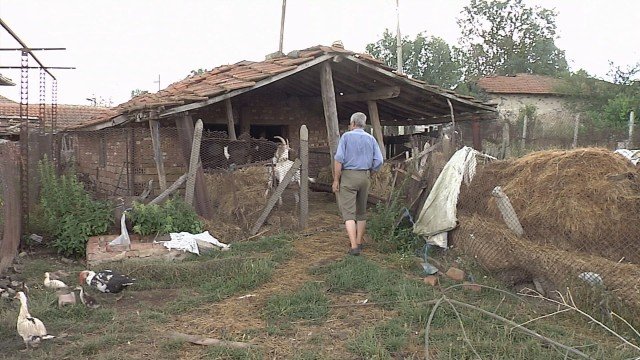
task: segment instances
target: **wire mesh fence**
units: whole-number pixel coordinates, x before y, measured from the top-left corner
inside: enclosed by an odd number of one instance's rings
[[[139,126],[87,132],[68,132],[60,135],[61,153],[61,168],[74,170],[87,189],[100,199],[113,199],[130,204],[134,201],[142,201],[141,196],[149,200],[164,192],[159,178],[164,177],[167,188],[187,172],[192,143],[192,139],[181,135],[179,129],[172,127],[160,127],[157,138],[158,145],[155,149],[153,137],[148,127]],[[226,132],[204,130],[200,146],[200,171],[203,179],[201,188],[195,191],[204,191],[213,210],[216,227],[239,236],[246,233],[256,221],[279,179],[278,164],[286,160],[292,162],[297,156],[297,146],[289,139],[270,139],[241,136],[236,140],[228,139]],[[283,202],[269,219],[269,224],[282,229],[294,229],[297,225],[297,201],[298,183],[294,182],[283,195]],[[177,196],[184,195],[185,184],[178,187]],[[156,160],[159,153],[162,167]],[[279,163],[275,158],[278,151]]]
[[[499,279],[516,288],[526,286],[546,297],[557,298],[568,289],[578,292],[582,303],[600,309],[602,316],[610,319],[612,311],[618,314],[630,311],[637,315],[640,310],[640,224],[637,219],[640,208],[640,171],[633,163],[608,149],[582,148],[568,151],[559,150],[536,152],[522,157],[480,165],[470,186],[462,185],[458,206],[459,228],[453,232],[452,246],[476,261],[485,269]]]
[[[20,150],[16,142],[0,141],[0,250],[0,273],[12,264],[20,239],[22,227],[20,173]]]

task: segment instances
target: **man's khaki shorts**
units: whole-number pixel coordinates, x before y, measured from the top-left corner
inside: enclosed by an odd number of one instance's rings
[[[340,184],[340,189],[338,196],[341,211],[344,221],[350,220],[361,221],[366,220],[366,211],[368,192],[370,184],[369,171],[353,170],[343,170],[341,175]]]

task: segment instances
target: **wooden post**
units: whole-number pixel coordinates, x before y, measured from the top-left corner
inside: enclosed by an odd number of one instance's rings
[[[481,152],[482,150],[482,144],[481,129],[480,122],[478,118],[473,118],[472,121],[472,139],[474,149]]]
[[[580,122],[580,114],[576,114],[575,119],[574,130],[572,146],[573,149],[577,148],[578,134]]]
[[[255,235],[266,220],[274,206],[281,196],[288,185],[291,181],[296,171],[298,171],[301,163],[300,159],[296,159],[292,166],[287,173],[283,179],[278,185],[276,189],[269,200],[265,206],[262,213],[259,218],[254,225],[251,231],[251,235]]]
[[[233,111],[231,101],[230,99],[226,99],[225,102],[226,110],[228,125],[228,131],[229,139],[234,141],[237,140],[235,129],[235,123],[233,115]]]
[[[158,175],[160,190],[165,191],[167,187],[165,169],[164,170],[163,156],[161,146],[160,136],[159,129],[159,121],[155,120],[149,120],[149,124],[150,128],[152,144],[154,153],[154,159]]]
[[[522,145],[523,150],[524,149],[526,145],[527,131],[528,117],[525,113],[523,121]]]
[[[373,134],[377,141],[381,151],[384,160],[386,160],[386,156],[385,145],[384,145],[382,129],[380,121],[378,109],[376,101],[367,101],[368,108],[372,126],[373,128]]]
[[[211,219],[213,216],[213,211],[210,200],[205,181],[204,172],[201,165],[197,169],[195,183],[195,208],[197,213],[207,219]],[[178,136],[182,150],[184,160],[187,165],[190,161],[191,150],[194,132],[194,124],[191,115],[186,114],[175,119],[178,132]]]
[[[167,197],[177,190],[180,186],[184,184],[187,178],[188,174],[184,174],[181,176],[168,188],[155,198],[148,203],[151,204],[159,204],[163,202]]]
[[[309,211],[309,203],[308,199],[309,189],[308,185],[309,179],[309,169],[308,165],[309,159],[308,130],[306,125],[302,125],[300,129],[300,158],[301,162],[300,183],[300,199],[299,206],[300,204],[299,225],[301,229],[305,229],[308,223]]]
[[[203,124],[201,119],[198,119],[195,126],[194,134],[192,144],[191,151],[185,196],[185,200],[188,204],[193,206],[193,200],[194,196],[195,184],[196,171],[200,164],[200,148],[202,136]]]
[[[633,139],[635,111],[631,111],[629,117],[628,132],[628,136],[627,149],[633,149]]]
[[[340,136],[339,130],[335,91],[334,87],[330,62],[324,62],[321,66],[321,91],[327,131],[328,141],[330,149],[331,163],[331,167],[333,172],[333,162]]]

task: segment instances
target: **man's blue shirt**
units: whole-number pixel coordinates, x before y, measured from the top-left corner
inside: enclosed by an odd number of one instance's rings
[[[367,133],[362,129],[354,129],[343,134],[340,139],[334,159],[343,164],[343,170],[371,170],[378,171],[383,163],[383,157],[377,142],[373,136]]]

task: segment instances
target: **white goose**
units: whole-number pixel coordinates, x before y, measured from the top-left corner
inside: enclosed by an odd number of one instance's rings
[[[50,274],[49,272],[45,272],[45,276],[44,283],[45,287],[53,289],[63,289],[68,287],[65,283],[59,280],[51,280],[50,278]]]
[[[42,321],[31,316],[28,310],[27,299],[26,295],[21,291],[16,293],[15,298],[19,299],[21,303],[20,310],[17,321],[17,332],[22,338],[28,350],[30,346],[33,348],[37,347],[41,340],[53,339],[55,337],[46,333],[47,331]]]

